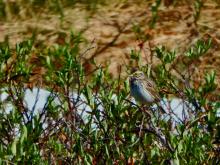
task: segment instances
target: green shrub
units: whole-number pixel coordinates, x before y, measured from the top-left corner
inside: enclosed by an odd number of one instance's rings
[[[219,125],[220,119],[215,115],[220,106],[219,102],[212,103],[204,96],[216,89],[215,78],[215,72],[208,73],[205,78],[205,82],[199,89],[183,84],[183,88],[178,87],[183,83],[171,71],[174,63],[178,58],[175,52],[169,51],[164,48],[155,48],[154,52],[156,57],[162,62],[152,69],[147,66],[138,66],[140,70],[146,72],[156,80],[159,89],[166,88],[172,93],[180,94],[176,96],[193,106],[187,110],[190,115],[185,121],[176,123],[173,127],[173,120],[164,120],[162,116],[150,117],[143,111],[144,107],[139,107],[130,101],[128,81],[124,78],[112,79],[107,69],[99,67],[93,60],[94,71],[90,73],[86,72],[83,66],[83,55],[80,50],[80,45],[84,40],[80,34],[72,34],[70,41],[63,45],[57,45],[47,48],[36,48],[32,39],[18,44],[13,51],[7,43],[1,44],[0,49],[0,63],[1,67],[0,78],[1,82],[0,125],[0,160],[2,164],[49,164],[53,163],[72,164],[124,164],[128,163],[143,164],[165,164],[169,163],[182,164],[217,164],[220,160],[218,156],[219,149],[216,144],[219,137]],[[42,109],[36,112],[34,108],[28,108],[24,101],[33,69],[36,65],[30,62],[32,53],[37,53],[41,57],[39,63],[45,68],[46,72],[43,76],[43,88],[48,96]],[[195,60],[208,51],[211,42],[199,41],[187,52],[185,57]],[[133,51],[130,60],[140,60]],[[9,59],[17,57],[14,61],[9,64]],[[203,109],[205,105],[209,105],[210,109]],[[35,96],[36,103],[40,100]],[[132,66],[127,66],[130,70]],[[87,108],[81,106],[85,104]]]

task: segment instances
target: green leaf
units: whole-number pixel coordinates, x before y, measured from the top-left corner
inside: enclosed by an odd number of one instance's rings
[[[20,138],[20,143],[22,144],[25,139],[27,139],[27,127],[24,125],[23,124],[22,130],[22,134]]]
[[[216,121],[216,113],[213,111],[209,111],[208,116],[208,121],[211,123],[215,123]]]
[[[17,141],[19,140],[15,139],[12,143],[11,147],[11,151],[13,155],[16,155],[17,151]]]
[[[107,155],[108,159],[110,157],[107,145],[105,145],[105,151]]]
[[[130,55],[131,59],[138,60],[140,59],[140,51],[131,50],[131,51]]]

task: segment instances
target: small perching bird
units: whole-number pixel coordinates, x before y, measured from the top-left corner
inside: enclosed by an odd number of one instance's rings
[[[163,113],[167,114],[160,104],[160,98],[158,90],[154,82],[148,78],[146,77],[144,73],[140,71],[136,71],[136,72],[129,76],[130,91],[131,95],[135,98],[136,102],[150,106],[154,104],[155,103],[157,103],[158,107]],[[154,124],[150,122],[147,125],[149,131],[154,134],[158,137],[162,145],[163,145],[167,148],[172,152],[174,152],[175,151],[167,140],[165,135],[163,133],[158,127],[154,126]],[[151,117],[152,117],[152,114],[147,111],[143,111],[146,113]]]
[[[136,72],[129,76],[130,92],[132,96],[133,96],[136,101],[142,104],[148,105],[148,106],[153,104],[154,103],[158,103],[160,102],[160,98],[159,93],[156,86],[154,82],[145,76],[145,74],[141,71],[136,71]]]

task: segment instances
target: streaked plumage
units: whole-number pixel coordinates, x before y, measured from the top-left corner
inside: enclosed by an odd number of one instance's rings
[[[130,91],[131,95],[135,98],[136,101],[142,104],[147,104],[147,105],[151,104],[155,102],[158,102],[160,97],[159,98],[158,92],[156,86],[153,81],[149,79],[145,76],[143,72],[139,71],[137,71],[131,75],[129,80],[130,84]]]

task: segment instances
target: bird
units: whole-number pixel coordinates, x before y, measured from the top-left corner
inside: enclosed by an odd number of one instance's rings
[[[137,71],[135,72],[129,76],[130,93],[134,98],[136,102],[149,106],[154,104],[155,103],[159,103],[161,99],[160,98],[159,93],[155,84],[151,79],[146,77],[143,71]],[[162,109],[163,113],[165,113],[165,110],[160,106]]]

